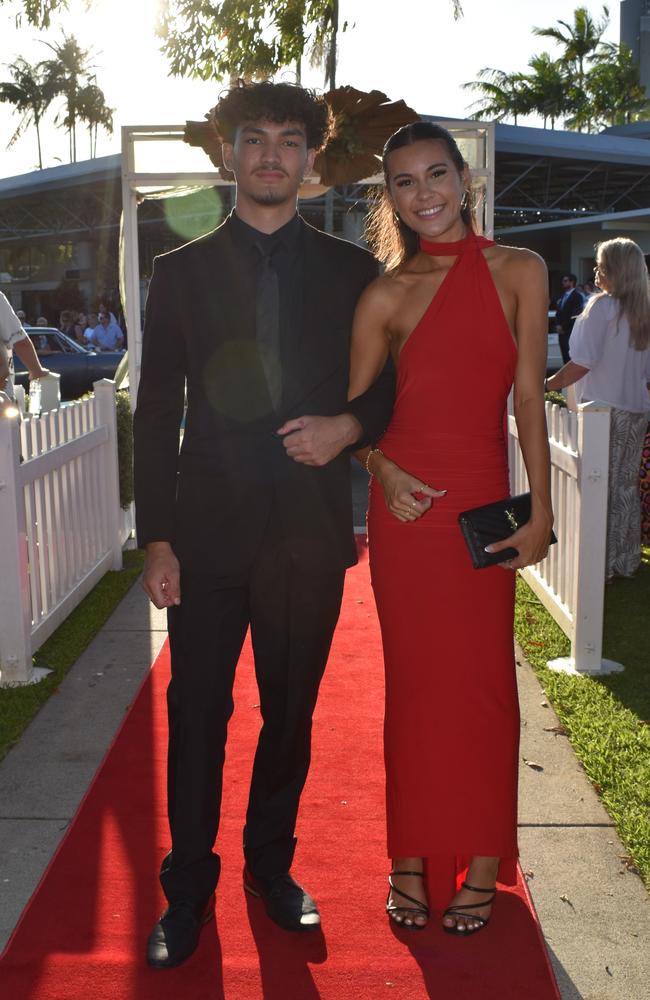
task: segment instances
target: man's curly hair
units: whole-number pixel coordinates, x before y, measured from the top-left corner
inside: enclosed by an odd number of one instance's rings
[[[264,120],[279,123],[290,121],[302,123],[305,127],[308,148],[320,150],[327,140],[332,126],[331,113],[329,107],[323,98],[312,91],[293,84],[264,82],[250,83],[240,80],[232,87],[221,95],[213,112],[214,123],[223,142],[234,143],[237,128],[244,124]]]

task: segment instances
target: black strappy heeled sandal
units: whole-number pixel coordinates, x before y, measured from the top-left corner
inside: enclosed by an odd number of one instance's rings
[[[423,879],[425,874],[421,871],[391,871],[388,877],[390,887],[386,903],[386,912],[395,924],[409,930],[422,930],[427,924],[407,923],[403,920],[397,920],[391,915],[398,912],[409,912],[416,915],[425,916],[428,920],[430,916],[430,910],[426,903],[403,892],[396,887],[393,881],[393,876],[415,876]],[[416,905],[410,906],[402,906],[390,902],[391,892]]]
[[[466,925],[464,930],[459,929],[457,924],[452,927],[447,926],[443,923],[442,927],[445,932],[461,936],[469,936],[483,929],[488,923],[490,918],[485,918],[463,911],[481,908],[492,904],[496,896],[496,889],[489,889],[479,888],[471,885],[466,882],[462,882],[461,886],[468,890],[479,893],[489,894],[490,898],[479,903],[471,904],[457,904],[446,909],[443,914],[443,918],[447,916],[455,916],[453,917],[465,916],[469,920],[481,922],[479,926],[470,928]]]

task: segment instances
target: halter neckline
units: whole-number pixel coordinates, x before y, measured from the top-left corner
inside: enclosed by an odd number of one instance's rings
[[[420,250],[431,256],[456,256],[460,255],[468,244],[476,239],[476,234],[469,228],[464,238],[460,240],[451,242],[444,242],[430,241],[420,236]]]

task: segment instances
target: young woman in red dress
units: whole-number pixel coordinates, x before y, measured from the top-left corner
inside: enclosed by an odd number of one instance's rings
[[[514,571],[545,557],[552,528],[549,454],[542,390],[546,366],[548,281],[544,262],[531,251],[496,245],[473,231],[470,172],[451,134],[435,125],[419,122],[398,130],[384,149],[385,193],[369,224],[370,243],[388,268],[364,293],[357,308],[353,335],[350,398],[359,395],[374,381],[391,352],[397,369],[396,403],[390,426],[366,460],[372,474],[368,523],[372,580],[381,624],[386,668],[385,752],[387,772],[388,853],[393,859],[387,909],[394,922],[413,929],[426,925],[431,907],[443,909],[443,929],[467,936],[484,927],[490,917],[496,882],[512,883],[515,878],[519,718],[513,650]],[[506,400],[514,383],[514,413],[532,492],[532,519],[497,549],[513,545],[520,554],[503,565],[474,571],[457,522],[458,512],[509,496],[505,423]]]

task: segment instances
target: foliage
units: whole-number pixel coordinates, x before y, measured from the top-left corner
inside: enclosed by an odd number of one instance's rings
[[[40,123],[56,93],[56,87],[45,62],[32,65],[19,56],[8,68],[12,77],[11,81],[0,82],[0,102],[11,104],[22,117],[7,146],[8,150],[22,134],[25,128],[32,124],[36,127],[38,149],[39,169],[42,169],[42,154],[40,132]]]
[[[37,133],[39,166],[42,170],[42,155],[40,133],[40,124],[45,113],[56,97],[63,96],[65,103],[65,112],[54,120],[69,132],[71,162],[77,159],[76,129],[79,122],[83,122],[88,126],[90,141],[90,158],[96,155],[97,134],[100,127],[111,133],[113,129],[113,111],[107,106],[103,91],[98,86],[90,63],[91,53],[80,46],[74,37],[64,35],[59,43],[44,42],[55,56],[32,65],[20,56],[8,67],[12,76],[11,80],[0,83],[0,101],[11,104],[22,117],[7,147],[12,146],[27,126],[34,124]],[[40,4],[40,23],[47,24],[52,7]],[[36,7],[24,9],[30,20],[36,15]]]
[[[106,105],[105,96],[94,79],[80,87],[78,92],[76,106],[78,119],[86,124],[89,132],[90,146],[89,154],[91,159],[96,156],[98,130],[100,126],[110,135],[113,131],[113,110]],[[68,126],[67,116],[64,125]]]
[[[502,70],[486,67],[479,71],[477,80],[463,84],[463,88],[479,91],[484,98],[471,107],[474,113],[499,121],[512,116],[516,125],[520,115],[526,115],[533,110],[530,100],[526,77],[521,73],[508,73]]]
[[[306,52],[318,63],[325,61],[328,67],[327,79],[332,82],[332,68],[338,28],[338,0],[223,0],[207,3],[202,0],[165,0],[160,17],[159,32],[163,40],[162,49],[169,58],[173,75],[197,77],[206,80],[237,77],[252,78],[268,78],[283,67],[296,64],[298,78],[301,59]]]
[[[334,89],[336,84],[337,39],[339,30],[344,33],[349,27],[348,21],[339,26],[339,0],[174,0],[164,0],[159,21],[159,33],[162,39],[162,50],[169,58],[172,75],[199,77],[204,80],[269,78],[284,67],[295,66],[297,81],[301,79],[301,61],[306,54],[312,65],[325,67],[325,86]],[[452,0],[455,19],[463,16],[460,0]]]
[[[600,46],[602,37],[609,23],[609,9],[603,5],[603,17],[599,21],[594,19],[585,6],[574,9],[573,24],[560,20],[556,23],[562,27],[533,28],[533,33],[538,36],[552,39],[564,48],[562,59],[563,64],[577,72],[577,86],[584,90],[585,74],[585,62],[593,61]]]
[[[90,62],[92,52],[81,47],[73,35],[68,36],[64,33],[61,41],[57,43],[44,42],[54,54],[54,58],[45,62],[46,71],[56,94],[64,97],[65,107],[65,116],[55,119],[65,127],[69,134],[70,146],[70,160],[76,162],[77,156],[76,130],[78,121],[84,121],[88,123],[91,135],[91,151],[93,130],[102,125],[108,132],[112,132],[112,111],[106,105],[103,93],[97,85],[93,73],[94,68]]]
[[[598,678],[572,676],[551,671],[545,666],[548,660],[569,654],[570,642],[523,581],[518,581],[515,629],[517,638],[529,662],[533,665],[585,771],[615,823],[619,834],[640,874],[650,885],[650,730],[647,723],[650,718],[650,675],[647,669],[648,636],[645,626],[650,595],[650,552],[646,550],[644,562],[635,579],[618,581],[606,591],[604,635],[604,655],[624,662],[624,673]]]
[[[485,68],[479,72],[478,79],[464,85],[482,96],[472,107],[473,113],[486,116],[499,121],[512,117],[516,125],[519,117],[535,113],[543,118],[545,128],[550,121],[551,129],[560,119],[567,128],[580,131],[596,131],[610,125],[623,124],[648,117],[650,106],[640,82],[638,69],[627,46],[602,42],[602,36],[609,23],[609,9],[604,5],[601,19],[594,18],[585,7],[575,8],[572,23],[559,20],[556,27],[534,28],[534,34],[554,41],[563,48],[560,57],[555,60],[547,51],[533,56],[528,63],[529,73],[514,72]]]
[[[550,402],[563,408],[567,408],[567,403],[565,398],[561,392],[553,391],[549,391],[544,394],[545,400]]]
[[[63,10],[67,10],[67,0],[22,0],[22,9],[16,16],[16,22],[19,27],[21,25],[23,14],[26,18],[27,22],[37,28],[45,28],[49,27],[52,13],[59,13]],[[0,0],[0,6],[4,5],[8,0]]]
[[[18,687],[8,687],[0,689],[0,760],[9,748],[14,745],[40,708],[57,689],[63,678],[107,620],[119,602],[134,584],[142,569],[144,553],[134,550],[123,553],[123,570],[108,572],[95,587],[37,652],[34,658],[35,665],[49,667],[54,672],[36,684]]]
[[[543,117],[545,128],[549,119],[552,128],[556,127],[554,122],[568,112],[569,106],[567,94],[568,76],[566,69],[562,63],[553,59],[548,53],[544,52],[531,58],[528,65],[532,72],[525,77],[527,89],[529,107],[533,109]]]
[[[129,391],[123,390],[116,393],[117,446],[118,450],[118,460],[120,504],[123,509],[128,508],[134,498],[133,473],[133,425]]]
[[[645,90],[639,80],[638,68],[633,58],[631,50],[627,46],[608,44],[603,46],[597,62],[588,74],[588,96],[590,103],[590,116],[596,128],[612,125],[627,124],[637,119],[647,117],[650,105],[646,97]],[[584,116],[577,124],[581,124],[585,122]],[[575,126],[569,121],[569,127]]]

